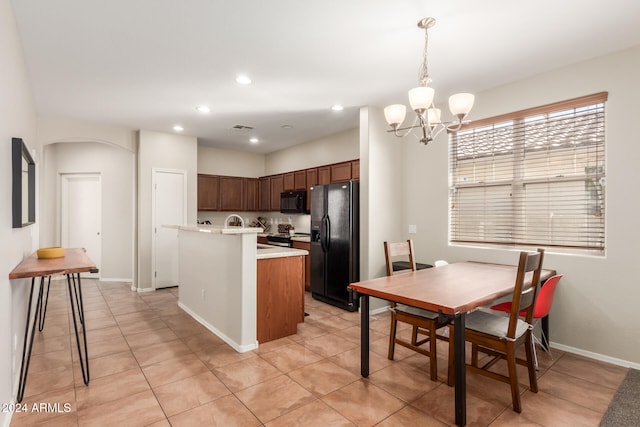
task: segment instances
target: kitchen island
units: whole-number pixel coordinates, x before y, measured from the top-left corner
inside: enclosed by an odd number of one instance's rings
[[[167,226],[179,229],[179,306],[194,318],[240,353],[258,348],[258,344],[295,333],[297,324],[304,320],[304,257],[308,251],[257,244],[256,236],[261,228],[234,227],[222,228],[198,225],[194,226]]]

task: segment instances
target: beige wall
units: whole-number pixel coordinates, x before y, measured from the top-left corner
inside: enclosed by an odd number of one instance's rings
[[[161,169],[186,171],[187,183],[187,214],[186,223],[195,224],[197,215],[197,139],[192,137],[142,130],[139,133],[138,148],[138,204],[137,208],[138,216],[138,281],[137,286],[139,290],[149,290],[152,286],[152,178],[154,169]]]
[[[38,118],[38,139],[45,144],[60,142],[80,142],[93,141],[118,146],[132,152],[136,152],[136,132],[130,129],[99,124],[83,121],[40,115]]]
[[[23,338],[28,300],[29,281],[25,279],[8,281],[8,274],[25,257],[29,255],[39,246],[39,220],[41,215],[36,210],[36,224],[20,229],[12,229],[11,180],[12,137],[21,137],[27,145],[36,163],[36,174],[39,173],[40,163],[36,148],[36,113],[34,101],[10,1],[0,0],[0,169],[3,177],[0,182],[0,262],[0,402],[7,403],[13,402],[19,374]],[[0,411],[0,425],[8,425],[11,414],[5,411]]]
[[[360,112],[360,243],[361,263],[360,270],[361,280],[379,277],[386,275],[383,241],[397,242],[406,239],[402,231],[404,213],[402,177],[402,163],[403,145],[391,134],[387,133],[387,124],[381,109],[370,107],[363,107]],[[375,312],[388,304],[383,301],[372,298],[370,310]]]
[[[135,157],[133,153],[116,145],[96,142],[52,143],[44,147],[43,154],[41,211],[47,213],[41,216],[41,242],[43,246],[55,246],[61,244],[60,225],[61,206],[60,202],[61,174],[78,173],[97,173],[101,174],[102,194],[101,231],[102,243],[100,273],[101,280],[133,281],[134,261],[135,214]]]
[[[329,164],[356,159],[360,157],[359,146],[359,129],[355,128],[347,131],[331,135],[325,138],[298,145],[285,149],[270,153],[265,156],[265,174],[269,175],[298,170]]]
[[[257,177],[304,169],[329,164],[356,159],[360,157],[359,140],[359,129],[355,128],[350,130],[331,135],[327,137],[291,147],[264,155],[238,151],[220,149],[198,145],[198,173],[214,174],[232,176]]]
[[[265,175],[265,156],[261,154],[256,154],[247,152],[230,150],[220,149],[198,145],[197,150],[198,162],[197,169],[199,173],[229,176],[236,176],[257,178]]]
[[[359,130],[355,128],[350,130],[331,135],[327,137],[291,147],[264,155],[238,151],[213,148],[200,145],[198,149],[198,173],[214,174],[232,176],[257,177],[304,169],[322,165],[357,159],[360,155],[359,148]]]
[[[632,184],[640,182],[640,149],[633,138],[636,132],[635,119],[640,91],[636,76],[640,75],[640,45],[632,49],[580,63],[477,94],[475,107],[469,119],[478,119],[603,91],[609,91],[609,100],[606,105],[607,169],[606,204],[606,256],[598,257],[559,255],[550,250],[545,257],[545,267],[555,269],[564,275],[557,292],[550,318],[551,342],[557,346],[591,356],[640,367],[640,336],[637,332],[640,316],[636,302],[640,297],[640,289],[635,266],[640,249],[640,229],[637,225],[637,213],[640,208],[640,198],[634,196]],[[515,251],[503,249],[485,249],[448,245],[447,233],[448,221],[448,157],[446,136],[441,136],[433,145],[424,147],[410,140],[405,141],[404,168],[405,172],[404,225],[417,224],[418,233],[414,236],[418,261],[428,263],[441,258],[455,261],[468,259],[493,262],[514,263],[517,256]]]

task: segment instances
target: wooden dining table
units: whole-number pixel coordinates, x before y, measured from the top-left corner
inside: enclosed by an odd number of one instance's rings
[[[30,294],[27,309],[27,318],[24,338],[18,394],[16,399],[18,403],[23,400],[35,332],[36,323],[39,331],[43,331],[46,315],[46,311],[51,283],[51,276],[62,275],[66,276],[80,365],[85,385],[89,384],[89,363],[87,347],[86,332],[80,273],[87,272],[97,272],[96,265],[91,261],[84,248],[66,248],[63,257],[39,259],[36,252],[26,258],[9,273],[9,279],[31,278]],[[32,311],[33,300],[37,277],[40,278],[35,307]],[[45,295],[45,281],[46,277],[48,281]]]
[[[513,292],[517,267],[508,265],[474,262],[450,263],[440,267],[420,270],[353,283],[348,287],[360,297],[361,325],[361,375],[367,378],[369,374],[369,296],[436,312],[454,324],[455,420],[456,425],[463,427],[466,423],[466,379],[465,356],[465,317],[467,313],[492,302]],[[556,273],[552,270],[542,270],[541,282]]]

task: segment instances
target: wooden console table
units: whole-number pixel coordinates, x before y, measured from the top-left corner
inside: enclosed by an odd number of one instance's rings
[[[97,271],[96,266],[87,256],[85,249],[80,248],[65,249],[65,257],[46,259],[39,259],[35,253],[25,259],[9,273],[9,279],[31,278],[31,286],[27,311],[27,319],[24,338],[20,377],[17,402],[22,402],[29,366],[36,324],[37,322],[39,331],[43,331],[51,279],[51,275],[66,275],[74,328],[82,373],[85,385],[89,383],[89,362],[87,349],[86,332],[80,277],[80,273]],[[36,306],[32,316],[32,304],[36,281],[36,277],[40,277]],[[44,279],[48,278],[46,297],[44,297]],[[80,338],[79,327],[82,334],[82,344]]]

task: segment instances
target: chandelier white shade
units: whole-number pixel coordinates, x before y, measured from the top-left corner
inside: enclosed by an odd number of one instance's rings
[[[423,58],[418,76],[419,86],[408,91],[409,103],[416,116],[412,125],[407,127],[401,127],[406,117],[406,106],[401,104],[388,105],[384,110],[385,118],[396,136],[403,137],[410,133],[414,129],[421,128],[420,142],[427,145],[444,129],[455,131],[460,129],[464,119],[471,110],[474,102],[474,95],[469,93],[459,93],[452,95],[449,99],[449,108],[455,120],[445,122],[441,121],[441,110],[434,107],[435,90],[428,85],[431,81],[428,74],[427,56],[428,40],[428,29],[435,25],[435,19],[429,17],[418,21],[418,27],[425,30],[425,43],[423,53]]]
[[[449,101],[449,108],[452,114],[456,116],[460,115],[465,116],[470,112],[473,106],[475,98],[473,94],[467,93],[458,93],[450,96]]]
[[[426,86],[422,86],[411,89],[408,93],[409,101],[411,108],[415,111],[419,111],[423,112],[427,109],[432,105],[435,93],[434,89]]]
[[[406,106],[401,104],[394,104],[388,106],[384,109],[385,119],[393,128],[394,124],[396,127],[404,121],[406,114]]]

